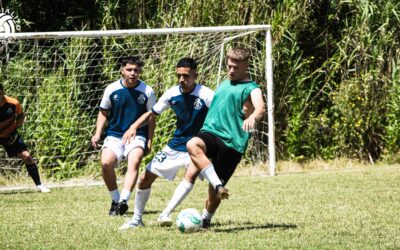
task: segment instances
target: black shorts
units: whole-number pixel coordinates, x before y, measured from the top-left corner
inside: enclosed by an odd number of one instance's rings
[[[15,132],[8,137],[0,138],[0,144],[3,146],[9,157],[15,157],[20,153],[26,150],[27,150],[27,148],[22,138]]]
[[[206,156],[211,159],[213,165],[217,174],[221,181],[225,185],[233,174],[242,157],[241,153],[231,148],[226,146],[222,140],[214,134],[206,132],[199,132],[196,136],[205,142],[206,148]]]

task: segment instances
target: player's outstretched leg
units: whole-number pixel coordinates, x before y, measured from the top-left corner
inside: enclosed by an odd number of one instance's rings
[[[180,183],[175,190],[171,199],[168,205],[167,206],[160,215],[157,220],[161,227],[166,226],[170,227],[173,223],[172,219],[170,218],[170,214],[185,198],[190,192],[193,188],[193,184],[189,182],[185,179],[183,179]]]
[[[157,221],[159,222],[160,226],[171,226],[173,223],[172,219],[170,218],[170,214],[187,196],[191,191],[195,182],[196,179],[200,172],[192,163],[187,167],[185,175],[183,179],[180,183],[175,190],[173,195],[169,203],[165,209],[163,211],[159,217]]]

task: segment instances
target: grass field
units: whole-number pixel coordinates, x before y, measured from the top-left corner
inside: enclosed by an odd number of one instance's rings
[[[1,213],[0,218],[0,249],[197,249],[400,249],[400,165],[335,171],[279,175],[275,177],[259,176],[235,176],[228,185],[232,194],[231,198],[223,203],[214,218],[214,226],[210,230],[193,234],[181,234],[175,227],[162,228],[157,225],[156,218],[169,199],[178,181],[172,183],[158,179],[154,185],[144,218],[145,227],[122,233],[117,229],[125,221],[122,217],[112,218],[108,217],[109,197],[104,186],[60,188],[54,188],[50,194],[27,192],[9,192],[0,194]],[[198,181],[193,191],[178,209],[192,207],[202,210],[206,189],[206,183]],[[133,199],[131,199],[129,212],[133,210]]]

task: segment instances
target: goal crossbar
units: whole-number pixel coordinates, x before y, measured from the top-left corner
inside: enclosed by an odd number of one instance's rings
[[[114,30],[85,31],[72,31],[50,32],[26,32],[6,34],[4,33],[0,33],[0,39],[25,39],[58,38],[84,37],[117,36],[140,35],[159,35],[178,34],[201,33],[233,32],[239,32],[258,31],[267,30],[271,29],[271,25],[248,25],[244,26],[226,26],[204,27],[173,28],[140,29]]]

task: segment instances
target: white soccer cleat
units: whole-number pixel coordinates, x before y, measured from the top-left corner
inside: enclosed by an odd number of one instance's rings
[[[37,185],[36,188],[36,190],[42,193],[47,193],[51,192],[51,190],[43,185]]]
[[[170,227],[173,223],[172,219],[167,215],[162,214],[158,217],[157,221],[161,227]]]
[[[127,221],[118,229],[123,230],[134,229],[138,227],[143,227],[144,225],[142,221],[143,220],[137,221],[129,220]]]

